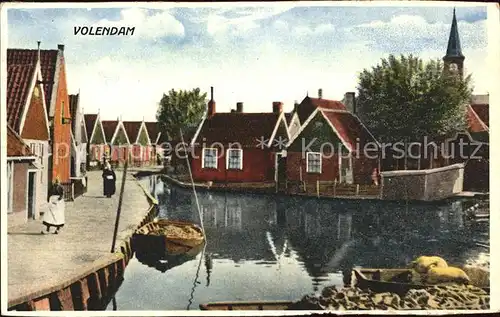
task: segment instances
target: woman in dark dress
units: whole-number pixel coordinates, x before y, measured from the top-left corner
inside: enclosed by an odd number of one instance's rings
[[[106,162],[106,164],[104,168],[102,176],[103,178],[103,195],[109,198],[113,195],[115,194],[116,188],[116,175],[114,171],[113,171],[109,162]]]

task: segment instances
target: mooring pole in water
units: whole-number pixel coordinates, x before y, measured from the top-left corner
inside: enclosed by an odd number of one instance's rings
[[[124,189],[126,179],[126,175],[128,166],[128,161],[129,160],[125,161],[123,173],[121,186],[119,199],[116,217],[115,225],[112,244],[111,249],[111,253],[114,253],[117,235],[117,231],[118,231],[120,217],[123,199]]]

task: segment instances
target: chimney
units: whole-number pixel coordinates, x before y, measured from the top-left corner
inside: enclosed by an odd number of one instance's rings
[[[39,62],[40,62],[41,56],[40,49],[41,41],[37,41],[37,57]]]
[[[346,107],[348,111],[354,114],[356,114],[356,107],[355,92],[346,92],[342,101],[343,103]]]
[[[216,104],[214,100],[214,91],[212,86],[211,89],[211,98],[209,102],[208,101],[207,110],[207,117],[209,118],[213,116],[216,112]]]
[[[281,102],[273,102],[273,113],[281,113],[283,110],[283,103]]]
[[[58,44],[58,50],[63,51],[64,51],[64,45],[62,44]]]
[[[239,113],[243,113],[243,102],[237,102],[236,107],[236,112]]]
[[[318,98],[321,99],[322,99],[323,95],[323,92],[321,88],[319,89],[318,90]]]

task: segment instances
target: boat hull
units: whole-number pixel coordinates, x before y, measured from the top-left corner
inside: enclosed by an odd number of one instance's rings
[[[199,305],[200,310],[214,310],[219,311],[242,310],[285,310],[289,308],[293,303],[292,301],[265,301],[245,302],[218,302],[203,304]]]

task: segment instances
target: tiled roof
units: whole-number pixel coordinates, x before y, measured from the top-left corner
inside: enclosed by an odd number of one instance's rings
[[[285,113],[285,115],[284,113],[287,125],[290,125],[294,113],[292,112],[288,113]]]
[[[24,156],[31,156],[32,154],[29,147],[14,130],[8,125],[7,126],[7,156],[10,157],[17,156],[15,157]]]
[[[101,121],[103,128],[106,140],[106,142],[110,143],[115,132],[116,128],[118,124],[118,121],[104,120],[106,121]]]
[[[58,50],[40,50],[40,60],[42,76],[44,83],[44,89],[47,111],[50,115],[50,103],[53,86],[55,85],[54,80],[55,74],[58,55]],[[22,49],[7,49],[7,65],[12,64],[35,65],[37,61],[38,54],[38,50]]]
[[[375,144],[376,141],[366,128],[361,122],[358,117],[354,115],[347,111],[321,111],[327,120],[333,125],[339,136],[348,146],[350,146],[351,151],[356,151],[358,142],[359,144],[359,149],[363,150],[363,148],[368,142],[372,142]]]
[[[123,124],[125,128],[127,134],[131,143],[135,143],[137,139],[141,125],[142,125],[142,121],[123,121]],[[151,141],[154,142],[154,140]]]
[[[489,127],[489,104],[473,104],[471,106],[474,111],[482,121],[485,125]]]
[[[309,116],[313,113],[315,109],[320,108],[320,109],[341,110],[346,110],[345,105],[339,101],[325,99],[319,98],[306,97],[297,107],[297,113],[299,117],[301,123],[305,122]]]
[[[280,115],[279,113],[216,113],[214,116],[205,120],[195,143],[201,144],[204,142],[208,144],[216,142],[220,142],[224,144],[233,143],[238,143],[243,147],[257,147],[261,138],[267,140],[271,137]]]
[[[158,136],[159,131],[159,127],[157,122],[145,122],[147,130],[148,130],[148,134],[150,138],[152,144],[154,144],[155,143]]]
[[[30,92],[31,83],[36,69],[35,65],[20,65],[8,64],[7,69],[7,122],[15,131],[19,132],[23,110]]]
[[[70,113],[72,121],[71,120],[72,131],[74,131],[75,127],[75,122],[78,109],[79,95],[80,94],[75,94],[77,95],[69,95],[69,105]]]
[[[471,132],[477,132],[488,131],[488,126],[485,124],[474,110],[472,106],[468,105],[467,108],[467,116],[468,130]]]
[[[90,138],[92,134],[98,115],[96,114],[84,114],[85,127],[86,127],[87,134],[87,138],[90,142]]]

